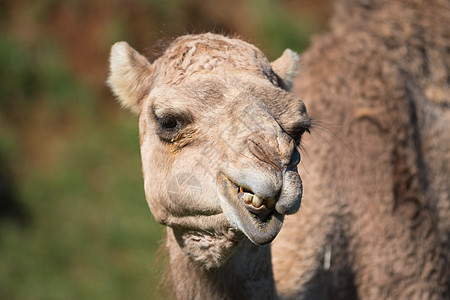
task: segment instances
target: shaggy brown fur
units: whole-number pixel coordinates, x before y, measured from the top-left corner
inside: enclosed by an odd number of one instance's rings
[[[303,67],[294,85],[296,94],[303,98],[310,114],[331,126],[329,132],[320,131],[305,138],[305,148],[309,151],[308,172],[303,175],[305,190],[301,213],[286,220],[285,227],[273,244],[273,262],[277,289],[285,299],[449,299],[450,173],[450,1],[339,1],[336,14],[331,25],[331,32],[315,40],[312,47],[302,56]],[[331,253],[331,267],[324,268],[325,252]]]

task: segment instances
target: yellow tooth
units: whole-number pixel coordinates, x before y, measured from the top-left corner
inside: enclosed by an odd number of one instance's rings
[[[257,196],[255,194],[252,201],[252,205],[257,208],[261,207],[262,203],[263,203],[263,199],[262,199]]]
[[[254,196],[252,194],[248,193],[244,193],[243,198],[242,196],[242,200],[243,200],[245,204],[251,204],[252,202],[252,200]]]

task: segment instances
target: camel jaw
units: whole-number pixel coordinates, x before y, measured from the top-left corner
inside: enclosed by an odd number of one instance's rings
[[[269,208],[271,204],[267,202],[263,204],[258,203],[258,200],[250,202],[245,192],[238,186],[228,179],[224,174],[218,175],[218,191],[221,207],[225,216],[232,226],[240,230],[255,244],[262,245],[272,242],[278,234],[282,227],[285,216],[277,212],[273,207]],[[252,196],[258,198],[255,194]]]

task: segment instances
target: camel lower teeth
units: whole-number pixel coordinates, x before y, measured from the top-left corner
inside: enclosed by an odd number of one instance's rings
[[[246,204],[251,204],[254,197],[253,195],[248,193],[244,193],[242,197],[243,202]]]
[[[257,208],[261,207],[263,202],[263,199],[262,199],[255,195],[254,197],[253,195],[252,205]]]
[[[263,199],[251,193],[245,192],[244,193],[244,189],[241,187],[240,186],[238,196],[246,205],[250,205],[250,204],[255,208],[260,208],[263,204]],[[270,202],[272,201],[269,199],[268,205],[272,204],[271,206],[273,207],[274,205],[275,204]]]

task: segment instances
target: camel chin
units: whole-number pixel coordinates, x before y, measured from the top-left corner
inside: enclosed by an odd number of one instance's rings
[[[221,207],[225,216],[232,226],[241,231],[255,244],[260,245],[268,244],[273,241],[280,231],[282,227],[284,219],[284,214],[278,211],[276,204],[279,200],[279,194],[274,197],[268,198],[259,197],[251,191],[232,181],[225,174],[220,174],[217,181],[218,185],[218,193]],[[294,208],[300,206],[301,193],[291,204]]]

